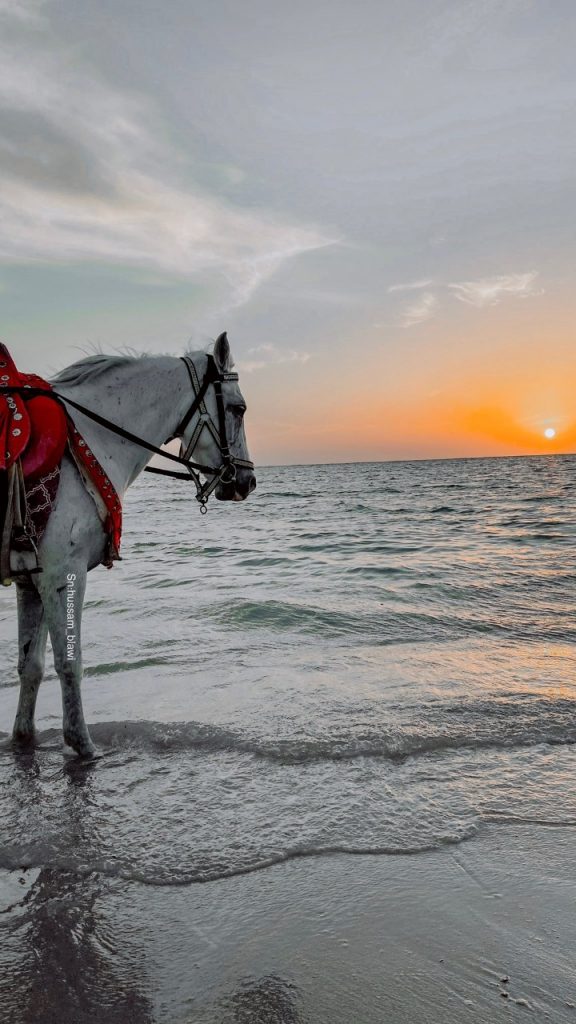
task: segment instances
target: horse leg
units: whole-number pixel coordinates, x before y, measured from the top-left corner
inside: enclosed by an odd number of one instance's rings
[[[20,681],[20,692],[18,706],[13,731],[13,738],[16,743],[25,745],[34,742],[34,718],[37,695],[44,671],[47,634],[48,630],[41,597],[33,585],[29,583],[23,584],[17,583],[17,592],[19,653],[18,670]]]
[[[61,681],[63,709],[63,740],[82,757],[93,756],[95,750],[84,719],[81,695],[82,667],[81,644],[81,622],[86,580],[86,567],[69,571],[64,582],[50,590],[49,594],[45,594],[44,602],[53,651],[55,669]]]

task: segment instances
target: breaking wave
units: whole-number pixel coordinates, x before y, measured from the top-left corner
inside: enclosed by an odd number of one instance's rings
[[[380,758],[392,761],[467,749],[508,749],[541,745],[571,745],[576,743],[576,700],[529,697],[519,700],[518,694],[512,700],[496,699],[437,703],[415,710],[420,724],[397,723],[393,726],[343,730],[340,726],[335,732],[318,735],[302,733],[280,737],[254,734],[227,727],[197,722],[116,721],[96,722],[89,729],[95,741],[104,751],[130,750],[161,754],[190,751],[229,752],[248,755],[284,764],[299,764],[351,760],[358,758]],[[41,747],[60,743],[59,729],[46,729],[37,735]],[[10,735],[0,733],[5,748]]]

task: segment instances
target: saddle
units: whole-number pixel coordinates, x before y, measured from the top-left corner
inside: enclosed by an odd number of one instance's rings
[[[59,404],[52,399],[40,396],[25,400],[21,395],[8,393],[0,404],[0,470],[8,470],[20,457],[25,480],[36,480],[50,472],[60,463],[67,442],[67,422],[65,413]],[[5,345],[0,344],[0,383],[21,387],[33,387],[51,392],[50,384],[34,374],[21,374],[17,369]]]
[[[116,491],[60,403],[50,396],[51,385],[38,375],[19,372],[6,346],[0,343],[0,583],[11,584],[10,551],[32,551],[37,557],[37,546],[43,535],[57,495],[62,459],[67,446],[76,463],[84,483],[95,502],[107,532],[109,541],[103,564],[109,567],[118,558],[121,532],[121,505]],[[25,397],[26,388],[35,388],[35,394],[29,398]],[[46,396],[36,394],[37,389],[48,392]],[[38,567],[27,572],[40,572]]]

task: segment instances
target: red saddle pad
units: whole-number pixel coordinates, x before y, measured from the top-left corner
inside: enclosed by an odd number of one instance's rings
[[[23,396],[8,392],[0,398],[0,468],[6,468],[20,458],[25,479],[33,481],[47,475],[60,463],[66,446],[68,429],[66,416],[60,404],[50,397],[39,396],[25,401]],[[52,389],[47,382],[32,374],[21,374],[17,369],[6,346],[0,343],[0,384],[4,385],[40,387],[48,392]]]
[[[47,475],[61,462],[67,442],[67,422],[65,414],[60,404],[51,398],[39,396],[28,401],[27,408],[31,425],[31,433],[30,440],[21,458],[24,480],[35,480]]]

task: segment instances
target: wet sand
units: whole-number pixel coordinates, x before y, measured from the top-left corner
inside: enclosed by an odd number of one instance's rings
[[[6,1024],[149,1024],[255,1022],[259,1024],[373,1024],[480,1022],[513,1019],[576,1021],[576,830],[523,823],[488,826],[471,842],[416,856],[335,855],[297,859],[249,874],[198,885],[162,887],[51,869],[2,872],[0,886],[0,1003]]]

